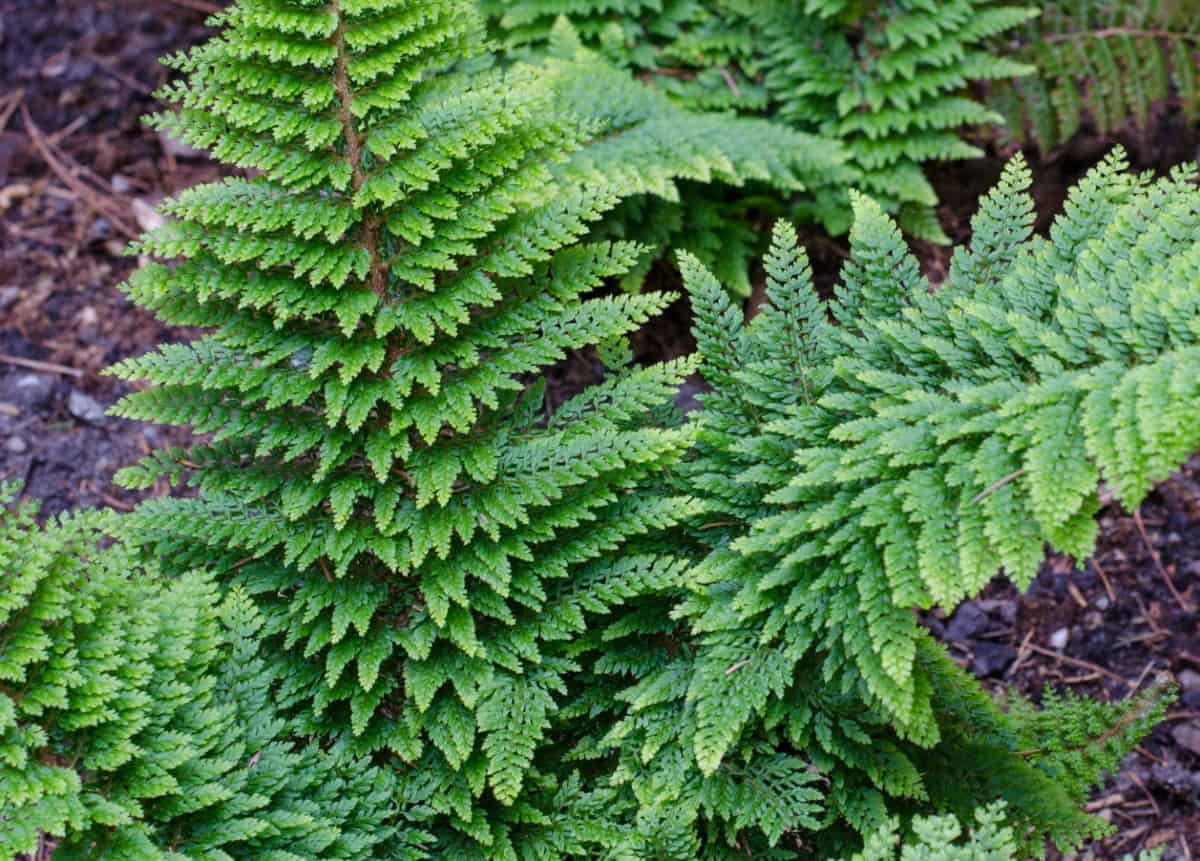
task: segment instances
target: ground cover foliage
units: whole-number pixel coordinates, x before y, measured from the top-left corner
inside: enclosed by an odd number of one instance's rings
[[[1050,545],[1084,560],[1094,547],[1100,483],[1131,510],[1200,445],[1191,415],[1200,396],[1200,196],[1194,171],[1138,177],[1116,152],[1080,182],[1047,236],[1034,235],[1030,172],[1018,156],[984,202],[942,285],[933,290],[906,246],[905,182],[873,175],[866,142],[897,134],[914,149],[874,167],[918,177],[921,159],[967,154],[952,128],[987,118],[975,101],[938,101],[968,80],[1023,72],[1017,61],[968,49],[1028,17],[1021,8],[918,3],[876,44],[897,88],[857,81],[869,103],[934,95],[947,122],[883,121],[881,136],[697,111],[712,105],[695,91],[647,88],[610,64],[611,26],[555,24],[513,38],[510,57],[491,55],[484,19],[467,0],[241,0],[213,19],[220,35],[170,62],[178,75],[154,124],[231,167],[229,179],[185,190],[161,207],[167,221],[133,248],[152,260],[125,285],[130,297],[168,322],[208,333],[118,364],[111,373],[143,385],[115,408],[122,417],[194,428],[197,443],[155,451],[119,476],[131,488],[166,479],[193,492],[148,501],[123,517],[85,513],[39,528],[29,507],[8,506],[0,533],[0,851],[117,858],[640,859],[1018,857],[1076,849],[1108,827],[1083,811],[1089,795],[1163,714],[1173,690],[1168,678],[1117,704],[1046,692],[1039,703],[990,696],[917,622],[916,609],[953,609],[999,573],[1026,585]],[[723,214],[754,188],[842,197],[852,250],[832,299],[821,300],[793,226],[726,231]],[[624,339],[668,307],[670,293],[625,291],[671,246],[691,303],[698,355],[643,368]],[[596,351],[604,378],[551,410],[541,372],[584,348]],[[766,303],[748,323],[734,297],[749,292],[747,259],[762,248]],[[677,39],[703,30],[696,3],[650,8],[675,20],[652,31]],[[690,416],[672,405],[680,382],[698,369],[710,387]],[[794,57],[774,100],[816,98]],[[862,9],[809,2],[804,15],[841,29]],[[536,16],[509,10],[499,26],[511,35],[565,10],[544,3]],[[705,194],[721,205],[697,230]]]

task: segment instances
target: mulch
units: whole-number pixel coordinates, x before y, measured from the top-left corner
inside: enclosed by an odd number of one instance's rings
[[[186,337],[131,305],[116,288],[138,264],[122,253],[128,237],[153,223],[153,205],[168,194],[221,173],[204,159],[145,128],[139,118],[157,107],[151,94],[167,77],[155,59],[203,39],[209,0],[63,0],[47,3],[0,3],[0,437],[0,480],[22,480],[25,497],[39,499],[47,516],[85,505],[127,509],[142,496],[112,486],[112,473],[162,443],[186,441],[185,432],[104,417],[101,412],[130,389],[99,372],[113,362]],[[1036,699],[1047,685],[1111,700],[1127,698],[1167,673],[1183,688],[1165,722],[1130,755],[1121,773],[1098,793],[1091,809],[1114,824],[1116,834],[1091,849],[1101,859],[1158,847],[1169,861],[1200,855],[1200,636],[1195,609],[1200,603],[1200,462],[1198,457],[1153,493],[1136,517],[1109,505],[1102,514],[1099,552],[1081,569],[1063,556],[1050,556],[1025,594],[1001,579],[949,618],[934,613],[926,621],[958,658],[994,689],[1007,684]],[[1000,173],[1000,157],[940,167],[934,177],[943,198],[943,222],[954,239],[965,239],[975,202]],[[1060,206],[1066,190],[1111,143],[1085,133],[1049,160],[1032,156],[1043,220]],[[1126,140],[1136,162],[1159,167],[1196,157],[1196,132],[1166,112],[1153,133]],[[686,306],[680,303],[634,341],[638,357],[649,361],[689,350]],[[586,354],[551,371],[548,382],[552,404],[586,384],[597,373],[594,355]],[[835,241],[813,236],[819,280],[830,283],[842,257]],[[918,245],[925,269],[936,281],[949,259],[944,249]]]

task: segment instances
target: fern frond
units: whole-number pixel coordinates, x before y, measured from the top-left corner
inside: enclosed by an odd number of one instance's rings
[[[1031,76],[998,84],[991,98],[992,106],[1006,117],[1008,130],[1017,141],[1034,141],[1046,153],[1069,140],[1089,116],[1101,135],[1110,135],[1129,126],[1147,129],[1153,108],[1172,99],[1191,123],[1200,115],[1200,92],[1196,85],[1197,52],[1200,48],[1200,26],[1194,5],[1187,3],[1103,2],[1084,0],[1070,4],[1041,3],[1040,16],[1017,31],[1018,46],[1014,56],[1037,69]]]

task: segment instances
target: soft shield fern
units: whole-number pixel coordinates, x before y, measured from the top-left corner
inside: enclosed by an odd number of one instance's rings
[[[763,85],[742,71],[754,54],[754,36],[748,28],[736,25],[721,0],[509,0],[482,0],[480,5],[507,54],[521,56],[535,55],[553,41],[552,31],[559,21],[569,20],[584,42],[614,65],[641,78],[652,77],[656,86],[690,109],[705,111],[764,110],[768,102]]]
[[[555,644],[572,630],[555,598],[576,573],[640,534],[672,524],[690,509],[675,499],[629,493],[641,479],[674,463],[688,444],[688,432],[639,428],[639,416],[672,394],[689,363],[619,371],[548,416],[540,386],[527,386],[527,376],[590,344],[610,346],[666,305],[669,295],[587,297],[606,278],[627,272],[645,250],[632,244],[575,242],[620,193],[609,185],[557,182],[551,168],[579,145],[587,124],[553,109],[554,82],[540,70],[461,71],[480,50],[480,23],[464,0],[349,0],[319,4],[297,0],[243,0],[215,19],[223,34],[173,62],[186,79],[164,93],[181,108],[155,121],[175,135],[254,175],[190,189],[164,205],[170,222],[141,241],[138,251],[164,260],[142,269],[127,286],[131,297],[173,323],[207,327],[211,335],[119,364],[115,374],[152,384],[116,407],[124,417],[190,425],[208,438],[187,450],[161,450],[120,476],[129,486],[189,476],[198,497],[147,502],[130,518],[130,529],[174,570],[204,563],[255,595],[265,616],[264,635],[280,655],[284,700],[299,714],[294,731],[340,739],[357,751],[391,757],[410,816],[430,824],[430,850],[437,858],[507,857],[536,850],[544,858],[583,852],[596,797],[538,766],[538,754],[572,665]]]
[[[1072,3],[1042,3],[1039,16],[1016,31],[1016,56],[1037,69],[1032,75],[996,85],[988,101],[1007,118],[1006,131],[1022,142],[1032,140],[1046,153],[1073,137],[1086,116],[1091,118],[1100,134],[1112,134],[1132,125],[1141,130],[1149,129],[1151,110],[1173,98],[1188,121],[1194,123],[1200,115],[1200,84],[1197,80],[1197,52],[1200,48],[1200,6],[1193,2],[1163,2],[1078,0]]]
[[[897,858],[908,861],[974,861],[978,859],[1018,859],[1016,842],[1012,830],[1004,826],[1004,811],[1002,805],[992,805],[978,810],[972,827],[968,832],[954,816],[919,817],[913,821],[911,838],[902,841],[898,822],[891,821],[868,839],[863,851],[850,857],[847,861],[892,861]]]
[[[837,235],[847,231],[850,221],[849,188],[863,189],[898,218],[903,230],[919,238],[946,241],[935,212],[937,195],[921,168],[927,162],[973,158],[982,151],[961,138],[964,128],[998,122],[1002,117],[972,97],[967,88],[972,82],[1005,80],[1028,73],[1032,68],[989,48],[989,41],[1035,16],[1036,9],[981,0],[932,3],[916,0],[890,3],[837,0],[709,0],[674,3],[579,0],[489,0],[483,5],[511,50],[524,53],[544,42],[558,14],[575,23],[588,44],[693,110],[730,110],[766,117],[799,130],[841,142],[849,152],[852,171],[811,187],[809,195],[795,195],[798,217],[815,220]]]
[[[669,248],[693,252],[742,298],[751,294],[751,265],[762,250],[759,232],[749,228],[749,217],[756,207],[779,209],[779,198],[843,185],[854,172],[845,166],[848,154],[837,142],[756,117],[686,110],[657,89],[645,86],[581,45],[578,35],[564,19],[558,19],[546,54],[537,61],[555,83],[556,109],[586,118],[597,133],[558,171],[570,181],[586,187],[600,185],[617,189],[623,201],[596,226],[594,235],[609,238],[635,237],[640,244],[650,246],[636,267],[621,280],[626,289],[638,289],[650,265]]]
[[[1049,238],[1030,236],[1033,210],[1024,163],[1015,159],[975,220],[973,245],[955,254],[947,284],[931,293],[893,224],[869,198],[857,198],[852,257],[831,309],[841,326],[831,327],[808,290],[803,254],[791,255],[785,233],[767,264],[777,290],[803,284],[759,325],[779,327],[792,341],[786,350],[775,336],[754,350],[707,275],[685,260],[698,312],[697,334],[718,393],[707,411],[712,455],[695,461],[697,483],[731,515],[765,514],[731,545],[731,559],[777,559],[754,587],[731,596],[739,615],[833,631],[845,658],[856,664],[870,690],[904,725],[916,716],[911,679],[917,627],[909,607],[953,606],[982,587],[1000,567],[1021,586],[1030,582],[1048,543],[1082,560],[1093,549],[1101,479],[1131,509],[1200,444],[1200,429],[1185,420],[1198,394],[1187,371],[1197,362],[1196,319],[1200,301],[1195,275],[1197,192],[1188,171],[1157,182],[1123,173],[1122,155],[1115,154],[1077,186]],[[764,436],[745,438],[725,416],[732,410],[757,412]],[[742,476],[732,487],[719,480],[736,461]],[[733,357],[763,355],[746,369]],[[716,564],[705,576],[723,580]]]
[[[57,859],[220,859],[276,857],[282,859],[369,859],[390,846],[391,857],[412,857],[421,834],[394,835],[392,776],[348,756],[295,745],[272,702],[272,677],[260,656],[256,637],[261,621],[245,596],[236,594],[220,605],[211,582],[194,574],[170,583],[160,580],[122,544],[99,547],[111,522],[89,513],[40,529],[33,521],[34,507],[9,508],[7,496],[0,512],[0,794],[0,856],[35,852],[48,839]]]
[[[978,157],[982,150],[962,139],[963,129],[1000,119],[966,90],[972,82],[1006,80],[1027,74],[1031,69],[989,48],[987,42],[1037,14],[1028,7],[973,0],[932,3],[921,0],[861,3],[839,0],[725,0],[755,34],[755,52],[774,115],[781,120],[844,142],[861,174],[853,186],[872,196],[887,211],[895,214],[904,232],[920,238],[946,242],[935,212],[937,194],[921,169],[925,163]],[[821,195],[800,210],[838,234],[848,228],[850,212],[844,187],[839,194]]]
[[[782,853],[792,831],[835,855],[901,811],[969,813],[999,796],[1008,803],[1023,851],[1039,852],[1043,835],[1067,849],[1104,828],[1078,810],[1088,791],[1163,713],[1162,688],[1116,706],[1047,697],[1039,714],[1023,703],[1001,711],[918,625],[914,607],[953,607],[1002,570],[1020,585],[1029,583],[1049,543],[1081,559],[1092,551],[1101,480],[1130,508],[1199,446],[1197,371],[1200,367],[1200,194],[1189,171],[1156,181],[1127,174],[1118,152],[1077,186],[1049,237],[1033,236],[1028,170],[1016,158],[975,218],[973,244],[955,253],[948,282],[933,293],[893,222],[869,199],[857,196],[852,256],[831,306],[818,301],[805,255],[788,227],[778,226],[766,264],[769,304],[747,327],[720,284],[690,257],[680,259],[696,315],[696,335],[710,391],[696,417],[700,443],[687,465],[689,485],[708,507],[692,534],[702,558],[690,572],[611,624],[592,666],[618,704],[614,729],[580,748],[582,756],[619,751],[618,779],[631,784],[648,813],[676,823],[695,848],[758,839]],[[781,771],[778,791],[724,810],[711,802],[712,782]]]
[[[845,861],[985,861],[1017,861],[1021,856],[1013,830],[1004,824],[1004,805],[991,804],[976,811],[968,827],[964,827],[964,821],[950,815],[917,817],[912,822],[907,835],[902,834],[899,823],[893,820],[869,838],[863,850]],[[1138,854],[1137,861],[1157,861],[1162,854],[1159,849]],[[1120,861],[1135,861],[1135,856],[1125,854]]]

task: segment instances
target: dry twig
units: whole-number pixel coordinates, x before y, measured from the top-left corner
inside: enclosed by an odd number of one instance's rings
[[[2,132],[6,127],[13,114],[22,102],[25,93],[24,89],[17,89],[5,96],[0,98],[0,132]]]
[[[0,363],[21,367],[33,370],[59,374],[77,379],[85,377],[84,372],[78,369],[55,363],[47,362],[2,354],[0,354]]]
[[[1094,672],[1127,686],[1133,685],[1130,681],[1107,669],[1091,662],[1059,653],[1030,642],[1029,649],[1038,654],[1055,659],[1063,663]]]
[[[1144,522],[1139,511],[1134,511],[1133,520],[1145,546],[1149,553],[1157,571],[1167,586],[1172,596],[1180,608],[1186,613],[1192,613],[1194,609],[1186,599],[1180,594],[1173,581],[1163,564],[1160,555],[1149,539]]]
[[[20,108],[26,130],[35,149],[52,172],[86,205],[106,218],[118,232],[130,239],[138,238],[139,232],[134,224],[126,220],[123,208],[111,199],[110,195],[88,185],[82,177],[88,177],[96,184],[97,179],[68,155],[57,149],[56,145],[35,124],[26,106],[22,104]]]

